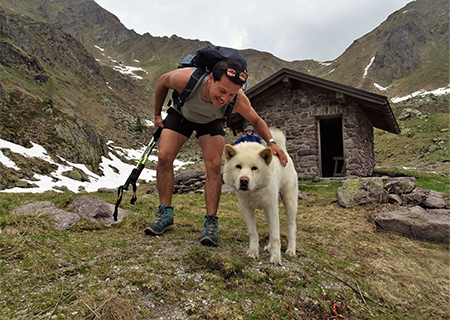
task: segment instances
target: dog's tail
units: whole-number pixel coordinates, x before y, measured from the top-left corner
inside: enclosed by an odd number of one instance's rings
[[[285,135],[283,131],[279,129],[274,127],[271,127],[269,128],[273,138],[276,140],[276,144],[284,151],[287,152],[286,149],[286,139]]]

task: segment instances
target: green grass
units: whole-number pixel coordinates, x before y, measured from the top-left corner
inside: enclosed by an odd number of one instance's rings
[[[323,196],[330,197],[330,198],[335,196],[336,194],[337,189],[342,185],[341,183],[333,182],[325,183],[321,182],[319,183],[306,180],[304,181],[300,181],[299,184],[299,188],[302,192],[306,192],[308,194],[322,194]]]
[[[437,191],[443,193],[446,198],[450,197],[450,179],[447,175],[428,173],[419,172],[397,168],[392,168],[385,170],[393,173],[397,173],[417,178],[416,179],[417,185],[419,188]]]
[[[412,119],[399,122],[400,127],[403,132],[399,135],[391,134],[378,129],[374,129],[374,139],[376,163],[378,167],[387,168],[390,170],[407,170],[429,175],[432,177],[437,176],[447,177],[450,173],[450,166],[449,131],[445,131],[449,128],[449,113],[428,114],[425,119]]]
[[[261,251],[259,259],[247,259],[248,238],[245,223],[234,194],[223,194],[219,210],[219,247],[210,248],[199,245],[205,211],[203,195],[174,195],[176,229],[159,237],[149,238],[144,235],[144,228],[153,218],[158,202],[154,195],[146,195],[141,187],[137,204],[133,207],[124,199],[122,208],[133,211],[135,215],[110,228],[84,220],[70,230],[57,231],[52,228],[52,222],[46,215],[10,215],[11,211],[21,205],[35,201],[50,201],[66,211],[77,194],[48,192],[41,194],[0,194],[0,319],[12,319],[21,316],[28,319],[156,319],[174,316],[185,319],[327,319],[333,315],[333,308],[346,319],[449,319],[448,286],[448,246],[414,240],[377,232],[370,218],[374,209],[363,207],[342,209],[335,200],[335,193],[340,184],[300,181],[300,189],[309,194],[308,198],[299,201],[297,247],[297,256],[292,258],[284,255],[282,267],[268,263],[269,254]],[[268,230],[262,211],[257,216],[261,247],[267,242]],[[287,249],[286,220],[281,206],[282,251]],[[88,194],[111,203],[115,203],[116,195]]]

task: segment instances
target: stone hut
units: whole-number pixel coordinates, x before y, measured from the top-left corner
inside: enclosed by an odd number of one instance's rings
[[[374,141],[373,126],[392,133],[399,134],[400,130],[388,101],[387,97],[376,94],[288,69],[281,70],[249,89],[246,93],[257,113],[266,121],[268,125],[278,127],[286,132],[287,140],[287,149],[293,160],[297,171],[300,178],[308,178],[342,176],[371,176],[375,167]],[[233,119],[236,130],[242,130],[245,124],[243,119],[240,115],[234,114]]]

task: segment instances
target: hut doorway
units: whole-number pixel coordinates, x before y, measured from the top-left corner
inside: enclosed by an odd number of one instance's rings
[[[345,175],[345,164],[343,142],[343,136],[342,117],[335,117],[331,118],[323,118],[319,119],[320,137],[319,139],[320,145],[321,177],[330,177],[342,175]]]

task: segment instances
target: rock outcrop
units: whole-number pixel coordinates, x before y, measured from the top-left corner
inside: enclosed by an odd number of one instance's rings
[[[81,221],[81,218],[86,218],[95,223],[101,223],[108,226],[121,222],[125,216],[132,216],[131,212],[119,208],[118,213],[118,220],[114,221],[113,216],[114,206],[102,200],[88,197],[81,197],[76,199],[72,202],[71,207],[75,212],[70,212],[57,208],[51,201],[40,201],[21,206],[13,211],[12,214],[48,214],[55,222],[54,227],[58,230],[62,230],[69,229]]]
[[[429,240],[430,241],[437,241],[445,243],[450,243],[450,235],[449,231],[450,223],[450,217],[449,210],[427,210],[419,206],[415,206],[410,208],[406,207],[402,207],[397,210],[386,212],[382,212],[375,215],[374,220],[378,228],[390,232],[413,238]]]
[[[348,208],[358,205],[363,204],[373,204],[377,205],[383,202],[387,198],[387,193],[384,189],[383,184],[383,179],[376,177],[370,178],[359,178],[355,179],[347,180],[343,183],[342,187],[338,188],[337,192],[337,196],[339,204],[343,207]]]
[[[62,230],[69,229],[81,220],[79,215],[75,213],[68,212],[57,208],[52,202],[48,201],[39,201],[41,202],[36,202],[25,205],[18,208],[11,213],[16,214],[49,214],[55,222],[54,227],[58,230]]]
[[[415,177],[400,177],[398,178],[388,178],[383,188],[383,178],[371,178],[355,179],[344,182],[343,186],[337,190],[338,203],[342,206],[348,208],[363,204],[374,205],[380,205],[388,202],[397,206],[394,210],[382,208],[373,217],[378,229],[414,238],[422,239],[430,241],[437,241],[445,243],[450,243],[450,199],[446,198],[440,193],[435,191],[418,188]]]

